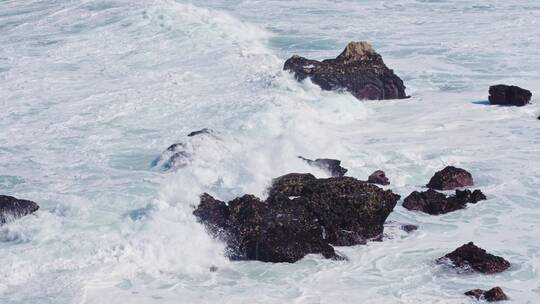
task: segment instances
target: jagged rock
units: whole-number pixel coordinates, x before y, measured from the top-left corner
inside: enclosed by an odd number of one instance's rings
[[[429,188],[440,190],[451,190],[457,188],[471,186],[474,184],[472,176],[470,173],[463,169],[452,166],[446,166],[443,170],[436,172],[427,185],[428,189]]]
[[[409,224],[404,224],[406,225],[402,225],[401,228],[406,232],[410,233],[418,229],[418,226],[417,225]]]
[[[409,210],[414,210],[419,211],[433,215],[443,214],[465,208],[467,203],[475,204],[479,201],[486,199],[485,195],[479,190],[469,191],[471,190],[456,190],[455,195],[449,196],[431,189],[423,192],[414,191],[409,196],[404,199],[403,207]]]
[[[445,263],[445,261],[449,261],[456,267],[462,268],[466,270],[471,270],[480,272],[486,274],[490,274],[502,272],[510,267],[510,263],[506,260],[504,258],[487,253],[485,250],[478,247],[471,242],[470,242],[458,248],[454,251],[437,260],[440,263]]]
[[[203,134],[212,134],[213,132],[213,130],[208,128],[203,128],[203,129],[191,132],[186,136],[191,137]]]
[[[330,173],[332,177],[341,177],[345,175],[345,174],[348,170],[347,169],[340,166],[341,165],[341,161],[340,160],[332,159],[317,159],[313,160],[305,158],[301,156],[297,156],[306,162],[310,165],[321,169],[326,171]]]
[[[491,104],[498,105],[502,105],[523,106],[529,103],[533,94],[530,91],[516,86],[500,85],[496,85],[489,88],[489,100]]]
[[[348,91],[358,99],[367,99],[374,100],[407,98],[403,81],[390,69],[385,65],[381,56],[375,52],[371,45],[366,42],[351,42],[337,58],[320,61],[308,59],[295,55],[286,61],[283,69],[292,72],[298,81],[302,81],[308,78],[324,90],[344,90]]]
[[[395,206],[399,197],[391,192],[350,177],[337,177],[319,180],[310,174],[291,173],[275,179],[268,192],[268,200],[262,201],[253,195],[244,195],[225,204],[205,194],[201,197],[201,203],[193,213],[216,237],[215,226],[224,231],[216,236],[226,241],[229,258],[255,260],[270,262],[294,262],[311,253],[319,253],[328,258],[343,259],[335,253],[332,245],[346,246],[366,243],[367,240],[380,236],[384,228],[384,222]],[[224,207],[228,207],[228,213],[224,211]]]
[[[0,195],[0,225],[4,224],[10,221],[33,213],[39,209],[39,205],[32,201],[26,200],[18,199],[12,196]]]
[[[500,287],[495,287],[487,291],[486,290],[478,289],[471,290],[465,293],[465,295],[473,297],[477,299],[478,300],[485,300],[489,302],[492,302],[508,300],[507,296]]]
[[[374,172],[368,177],[368,183],[371,183],[383,185],[388,185],[390,184],[389,180],[386,176],[385,172],[381,170],[378,170]]]

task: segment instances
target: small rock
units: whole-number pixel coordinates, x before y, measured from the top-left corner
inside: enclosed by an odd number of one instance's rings
[[[404,224],[406,225],[402,225],[401,228],[408,233],[410,233],[418,229],[418,226],[417,225],[409,224]]]
[[[374,172],[368,177],[368,183],[372,183],[382,185],[388,185],[390,184],[389,180],[386,176],[384,171],[380,170],[378,170]]]
[[[470,173],[463,169],[452,166],[446,166],[443,170],[436,172],[427,185],[428,189],[429,188],[440,190],[451,190],[457,188],[470,186],[474,185],[472,176]]]
[[[481,200],[485,200],[486,198],[484,194],[479,190],[475,190],[472,192],[469,190],[457,190],[454,196],[448,196],[429,188],[427,191],[422,192],[414,191],[409,196],[404,199],[403,207],[409,210],[421,211],[428,214],[435,215],[443,214],[458,210],[465,208],[467,203],[472,203],[474,204]]]
[[[491,104],[498,105],[502,105],[523,106],[529,103],[533,94],[530,91],[516,86],[500,85],[496,85],[489,88],[489,100]]]
[[[508,300],[507,296],[500,287],[495,287],[487,291],[481,289],[477,289],[471,290],[465,293],[465,295],[473,297],[477,299],[478,300],[485,300],[489,302],[492,302]]]
[[[39,209],[39,205],[32,201],[18,199],[12,196],[0,195],[0,225],[4,224],[10,221],[33,213]]]
[[[193,131],[186,136],[191,137],[203,134],[212,134],[213,132],[213,130],[208,128],[204,128],[202,129],[197,131]]]
[[[437,262],[444,263],[448,260],[456,267],[462,268],[468,270],[474,270],[486,274],[490,274],[502,272],[508,269],[511,265],[508,261],[501,257],[490,254],[473,244],[473,242],[470,242],[458,248],[454,251],[438,259]]]
[[[341,177],[345,175],[345,174],[348,170],[347,169],[340,166],[341,162],[340,160],[332,159],[317,159],[313,160],[305,158],[301,156],[297,156],[306,162],[310,165],[321,169],[326,171],[330,173],[332,177]]]
[[[390,69],[385,65],[381,56],[366,42],[351,42],[337,58],[320,61],[308,59],[295,55],[286,61],[283,69],[292,72],[297,80],[300,81],[310,78],[312,82],[320,87],[324,90],[346,90],[359,99],[379,100],[386,99],[399,99],[408,97],[405,92],[405,87],[402,80]]]

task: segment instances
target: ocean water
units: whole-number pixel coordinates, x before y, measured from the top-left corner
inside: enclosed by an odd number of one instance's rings
[[[0,227],[0,303],[168,303],[474,303],[462,294],[469,289],[501,286],[516,304],[540,302],[540,128],[538,98],[540,83],[540,4],[535,1],[505,0],[268,1],[250,0],[175,1],[171,0],[2,0],[0,8],[0,193],[33,200],[42,206],[36,214]],[[295,156],[340,158],[352,177],[365,178],[376,169],[383,169],[392,181],[389,188],[403,197],[422,188],[434,172],[449,164],[469,169],[488,200],[448,215],[432,216],[406,211],[399,203],[389,218],[385,241],[361,246],[335,248],[350,259],[346,262],[332,261],[313,254],[294,264],[228,261],[223,255],[224,245],[211,239],[191,214],[199,194],[206,191],[225,201],[248,192],[263,197],[272,178],[291,172],[310,172],[321,177],[327,176],[298,160]],[[323,92],[312,83],[297,83],[281,66],[293,53],[316,59],[336,57],[350,40],[368,40],[406,84],[410,99],[360,102],[347,93]],[[513,263],[509,270],[497,275],[463,274],[435,264],[434,260],[470,240]],[[516,84],[533,91],[533,104],[522,108],[487,106],[487,87],[500,83]],[[165,172],[150,165],[170,144],[187,141],[196,155],[185,168]],[[189,139],[185,134],[206,127],[216,130],[216,140]],[[420,229],[409,236],[397,229],[397,222],[418,224]]]

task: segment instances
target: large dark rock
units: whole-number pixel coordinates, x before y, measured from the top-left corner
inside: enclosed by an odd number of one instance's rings
[[[434,189],[441,190],[451,190],[457,188],[471,186],[474,184],[472,176],[470,173],[463,169],[452,166],[446,166],[443,170],[436,172],[427,185],[427,187]]]
[[[489,99],[490,103],[495,105],[518,106],[523,106],[529,103],[533,94],[530,91],[516,86],[500,85],[496,85],[489,88]]]
[[[353,94],[356,98],[374,100],[407,98],[403,81],[390,69],[385,65],[381,56],[366,42],[350,42],[343,52],[335,59],[328,59],[321,62],[316,60],[311,60],[295,55],[286,61],[283,69],[292,72],[297,80],[302,81],[307,78],[319,86],[324,90],[346,90]]]
[[[470,242],[458,248],[454,251],[436,260],[440,263],[445,263],[445,261],[450,261],[454,266],[468,270],[477,271],[486,274],[490,274],[502,272],[510,267],[510,263],[506,260],[504,258],[487,253],[485,250],[478,247],[471,242]]]
[[[388,185],[390,184],[389,180],[386,175],[384,171],[380,170],[378,170],[374,172],[368,177],[368,183],[371,183],[383,185]]]
[[[495,287],[489,290],[476,289],[465,292],[465,295],[473,297],[477,299],[478,300],[485,300],[489,302],[492,302],[508,300],[507,296],[500,287]]]
[[[423,192],[414,191],[409,196],[404,199],[403,207],[409,210],[419,211],[433,215],[443,214],[465,208],[467,203],[471,203],[475,204],[479,201],[486,199],[485,195],[479,190],[469,191],[471,190],[456,190],[455,195],[449,196],[431,189]]]
[[[39,209],[39,205],[32,201],[18,199],[12,196],[0,195],[0,225],[15,219],[31,214]]]
[[[317,179],[313,175],[293,173],[275,179],[269,190],[268,200],[262,201],[253,195],[245,195],[235,199],[226,204],[216,200],[205,194],[201,197],[201,203],[194,212],[199,221],[206,225],[215,236],[218,230],[225,231],[216,235],[227,243],[228,255],[233,259],[244,259],[271,262],[294,262],[311,253],[319,253],[328,258],[339,258],[331,245],[347,246],[366,243],[366,241],[382,235],[384,222],[395,206],[400,196],[350,177],[339,177],[324,179]]]
[[[306,162],[311,166],[313,166],[326,171],[333,177],[343,177],[348,170],[346,168],[342,167],[341,166],[341,162],[340,160],[332,159],[317,159],[313,160],[305,158],[301,156],[297,156]]]

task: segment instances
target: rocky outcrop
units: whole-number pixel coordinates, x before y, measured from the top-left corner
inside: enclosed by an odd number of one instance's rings
[[[467,203],[475,204],[479,201],[486,199],[486,196],[479,190],[469,191],[471,190],[456,190],[455,195],[449,196],[431,189],[423,192],[414,191],[409,196],[404,199],[403,207],[409,210],[421,211],[428,214],[435,215],[443,214],[458,210],[465,208]]]
[[[368,183],[372,183],[382,185],[388,185],[390,184],[389,180],[386,176],[385,172],[381,170],[378,170],[374,172],[368,177]]]
[[[470,173],[463,169],[452,166],[446,166],[443,170],[436,172],[427,185],[428,188],[439,190],[452,190],[456,188],[465,187],[474,185],[473,179]]]
[[[33,213],[39,209],[39,205],[32,201],[18,199],[12,196],[0,195],[0,225],[4,224],[13,220]]]
[[[529,103],[533,94],[530,91],[516,86],[500,85],[496,85],[489,88],[489,102],[494,105],[517,106],[523,106]]]
[[[476,289],[465,292],[465,295],[473,297],[477,299],[478,300],[485,300],[489,302],[503,301],[508,300],[508,297],[503,291],[500,287],[495,287],[489,290]]]
[[[225,204],[205,194],[201,197],[201,202],[194,212],[195,216],[206,226],[211,233],[226,242],[229,258],[255,260],[270,262],[294,262],[311,253],[320,254],[328,258],[339,258],[331,245],[344,246],[363,244],[368,240],[379,237],[383,232],[385,220],[392,211],[399,197],[391,192],[350,177],[339,177],[319,179],[310,174],[292,173],[275,179],[268,192],[269,196],[265,202],[252,195],[244,195]]]
[[[340,177],[344,176],[348,169],[341,167],[341,162],[340,160],[332,159],[317,159],[313,160],[305,158],[301,156],[297,156],[306,162],[310,165],[318,168],[328,172],[332,177]]]
[[[440,263],[446,263],[448,260],[454,267],[458,267],[470,271],[477,271],[486,274],[490,274],[502,272],[510,267],[510,263],[506,260],[504,258],[487,253],[485,250],[478,247],[471,242],[470,242],[458,248],[454,251],[437,260]]]
[[[286,61],[283,69],[292,72],[297,80],[300,81],[310,78],[312,82],[319,86],[324,90],[344,90],[353,94],[356,98],[374,100],[407,98],[403,81],[390,69],[385,65],[381,56],[366,42],[351,42],[337,58],[320,61],[308,59],[295,55]]]

